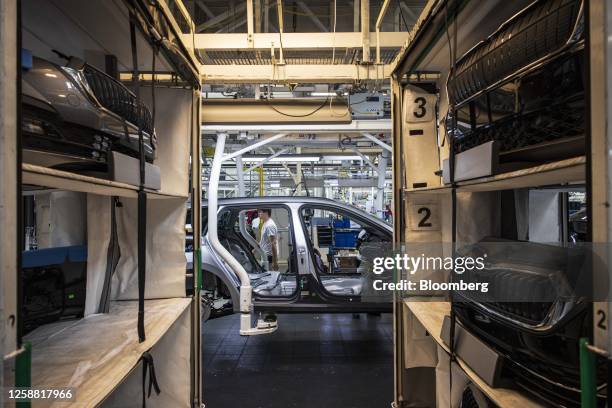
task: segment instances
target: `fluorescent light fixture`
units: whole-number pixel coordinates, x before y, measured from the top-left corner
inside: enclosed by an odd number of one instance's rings
[[[292,155],[284,156],[282,155],[271,159],[267,163],[286,163],[309,162],[318,162],[321,160],[321,156],[301,156],[297,155],[291,156]],[[263,161],[268,157],[243,157],[243,162],[254,163],[258,163]]]
[[[355,155],[323,155],[322,158],[323,161],[343,161],[362,160],[361,156]]]
[[[329,180],[324,180],[324,184],[328,186],[338,186],[338,184],[339,184],[337,179],[327,179]]]
[[[310,93],[310,96],[317,97],[327,97],[336,96],[338,95],[334,92],[314,92]]]

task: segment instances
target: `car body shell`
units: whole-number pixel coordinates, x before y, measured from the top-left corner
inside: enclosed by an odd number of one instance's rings
[[[305,207],[315,207],[343,213],[380,231],[387,236],[390,243],[392,239],[392,227],[382,220],[352,206],[328,199],[307,197],[258,197],[256,198],[242,198],[219,200],[219,214],[224,210],[232,207],[237,208],[252,209],[257,208],[282,207],[288,210],[290,215],[290,224],[294,240],[298,279],[305,278],[309,280],[312,291],[316,293],[317,301],[304,301],[301,297],[301,290],[296,290],[293,297],[277,298],[263,298],[253,294],[254,306],[256,310],[295,312],[323,311],[328,312],[391,311],[391,303],[373,303],[361,302],[360,296],[339,296],[328,293],[324,290],[316,269],[309,242],[301,216],[301,210]],[[236,274],[222,261],[220,257],[211,247],[205,228],[202,249],[202,268],[205,273],[210,273],[219,278],[229,290],[232,300],[234,311],[238,311],[239,288],[240,282]],[[205,207],[202,213],[206,213]]]

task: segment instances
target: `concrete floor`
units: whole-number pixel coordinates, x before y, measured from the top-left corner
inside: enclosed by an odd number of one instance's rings
[[[292,408],[311,407],[324,408],[330,407],[357,408],[389,408],[392,400],[393,382],[392,315],[373,316],[362,314],[355,318],[349,314],[282,314],[278,316],[279,329],[273,334],[242,338],[238,333],[239,325],[238,314],[207,321],[203,327],[203,399],[207,408]]]

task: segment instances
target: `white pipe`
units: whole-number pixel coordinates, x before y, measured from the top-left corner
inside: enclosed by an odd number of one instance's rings
[[[222,157],[222,161],[227,161],[242,155],[279,139],[286,136],[286,133],[281,133],[271,137],[261,140],[235,152],[230,154],[228,154]]]
[[[374,136],[368,133],[363,132],[362,135],[371,141],[377,144],[387,151],[391,152],[393,151],[391,146],[385,143]]]
[[[262,161],[250,167],[246,170],[244,171],[247,173],[252,171],[262,166],[267,163],[271,160],[285,153],[290,149],[288,148],[284,148],[286,149],[282,149],[277,152],[266,158]]]
[[[383,4],[377,19],[376,24],[376,63],[381,65],[380,50],[380,30],[382,23],[382,21],[388,9],[391,0],[385,0]]]
[[[240,334],[247,334],[252,330],[251,323],[251,305],[252,289],[249,276],[243,267],[227,250],[220,242],[218,236],[217,214],[218,210],[218,183],[220,174],[224,148],[227,135],[223,133],[218,135],[210,176],[208,194],[208,239],[215,252],[221,257],[236,274],[240,281],[240,302],[239,307],[241,315],[240,330]]]

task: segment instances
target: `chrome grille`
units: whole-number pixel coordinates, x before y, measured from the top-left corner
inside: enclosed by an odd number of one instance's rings
[[[152,116],[148,108],[142,103],[137,103],[136,96],[123,85],[111,77],[89,65],[85,65],[83,72],[90,88],[100,104],[105,108],[121,117],[127,121],[140,128],[149,135],[153,135],[154,127]]]

